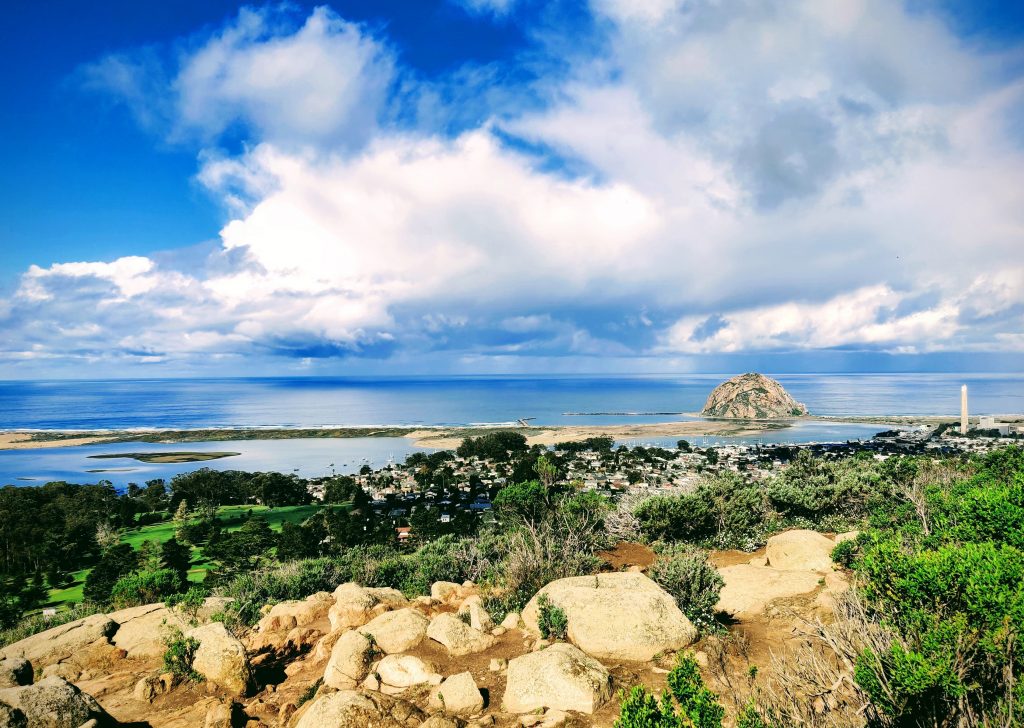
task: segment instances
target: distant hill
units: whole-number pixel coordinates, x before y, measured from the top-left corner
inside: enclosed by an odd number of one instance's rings
[[[717,386],[708,397],[701,414],[710,417],[734,419],[776,419],[807,415],[808,411],[805,405],[795,400],[782,386],[779,382],[759,373],[746,373],[732,378]]]

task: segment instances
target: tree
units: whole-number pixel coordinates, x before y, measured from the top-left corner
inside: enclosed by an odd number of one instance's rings
[[[99,561],[90,572],[86,579],[83,594],[86,600],[101,604],[109,602],[114,585],[121,577],[134,571],[138,568],[138,555],[129,544],[120,543],[104,550]]]
[[[677,447],[679,451],[686,452],[691,452],[691,447],[690,443],[686,440],[679,440],[677,443]]]
[[[186,545],[179,542],[176,538],[173,537],[161,545],[161,557],[160,559],[162,568],[172,570],[181,576],[182,580],[185,580],[191,563],[191,549]]]
[[[307,526],[285,521],[276,541],[277,548],[276,553],[278,560],[284,562],[314,557],[318,555],[320,542],[318,531],[312,524]]]
[[[502,517],[528,522],[538,522],[551,509],[550,492],[540,481],[534,480],[507,486],[498,492],[493,502],[493,506]]]
[[[208,545],[204,550],[207,556],[219,562],[222,568],[220,572],[230,574],[254,569],[276,543],[276,537],[265,520],[255,518],[246,522],[239,530],[225,535],[215,542]]]
[[[251,482],[250,487],[252,492],[262,504],[271,507],[301,505],[309,502],[310,498],[306,483],[296,477],[274,472],[258,473]]]

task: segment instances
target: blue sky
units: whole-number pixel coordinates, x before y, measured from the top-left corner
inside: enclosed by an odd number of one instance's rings
[[[1021,370],[1024,355],[1024,11],[1019,4],[992,2],[786,2],[449,0],[262,4],[211,2],[12,3],[0,33],[5,104],[0,112],[0,376],[152,376],[193,374],[519,372],[576,371]]]

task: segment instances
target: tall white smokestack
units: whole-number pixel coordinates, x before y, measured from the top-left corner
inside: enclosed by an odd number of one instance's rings
[[[960,432],[962,435],[966,435],[968,431],[968,389],[966,384],[961,386],[961,417]]]

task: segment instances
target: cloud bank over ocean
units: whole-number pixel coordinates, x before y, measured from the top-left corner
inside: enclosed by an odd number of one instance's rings
[[[993,47],[960,36],[938,15],[883,1],[748,3],[594,0],[583,18],[552,12],[517,15],[523,2],[464,0],[465,10],[483,23],[524,23],[531,43],[507,63],[465,64],[433,75],[411,66],[386,28],[353,23],[325,6],[309,12],[279,7],[243,9],[223,25],[153,48],[123,49],[77,69],[76,83],[118,101],[157,142],[195,149],[197,183],[222,206],[227,220],[214,244],[191,241],[157,255],[31,266],[0,305],[0,365],[7,374],[29,365],[60,372],[91,362],[239,373],[249,364],[330,372],[339,360],[405,370],[500,371],[606,363],[617,369],[694,368],[734,355],[845,352],[908,356],[970,354],[1024,359],[1024,47]]]

